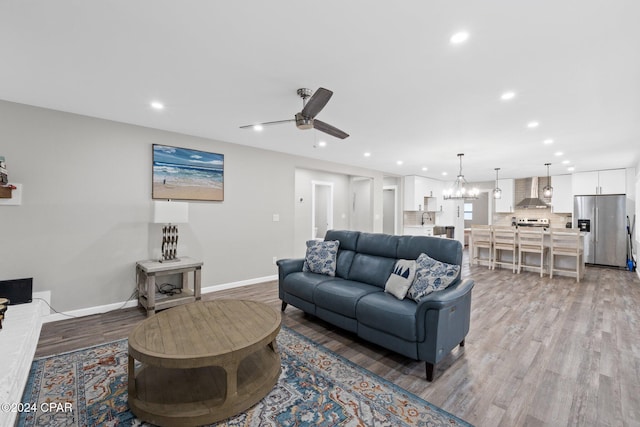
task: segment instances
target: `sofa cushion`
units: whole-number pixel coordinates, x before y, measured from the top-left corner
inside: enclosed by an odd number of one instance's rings
[[[358,239],[356,252],[363,254],[366,254],[396,259],[397,258],[397,248],[400,237],[399,236],[375,233],[360,233],[360,237]]]
[[[462,255],[463,249],[461,244],[456,240],[425,236],[400,236],[399,239],[397,253],[397,258],[406,259],[417,259],[422,252],[437,260],[449,264],[462,265]]]
[[[310,240],[306,242],[307,248],[305,259],[303,266],[303,272],[309,272],[328,275],[329,276],[335,276],[337,254],[340,241],[320,241]]]
[[[384,289],[387,280],[393,270],[395,263],[395,259],[358,253],[356,253],[349,272],[349,279],[374,285]]]
[[[408,299],[400,300],[385,292],[379,292],[366,295],[361,298],[358,304],[356,312],[358,322],[368,326],[403,339],[409,341],[423,341],[425,336],[419,336],[416,320],[415,318],[417,304],[413,301]]]
[[[333,279],[329,276],[306,272],[298,272],[287,275],[281,285],[285,293],[294,295],[303,300],[310,302],[314,302],[314,291],[319,284],[325,281]]]
[[[335,278],[321,283],[316,287],[314,295],[314,301],[317,307],[321,307],[336,313],[352,318],[356,318],[356,307],[360,299],[364,296],[371,293],[383,293],[380,288],[364,283]]]
[[[454,265],[441,262],[434,259],[425,254],[421,254],[416,261],[417,265],[416,276],[408,292],[410,298],[418,302],[425,296],[435,291],[443,290],[458,279],[460,272],[460,265]]]
[[[399,299],[403,299],[406,295],[414,279],[416,270],[416,260],[407,260],[401,259],[396,261],[394,268],[385,285],[385,292],[389,293]]]
[[[343,250],[341,247],[338,251],[337,257],[336,276],[342,278],[347,279],[351,267],[355,252],[351,250]]]
[[[340,249],[343,249],[352,251],[356,251],[357,242],[361,232],[354,231],[340,230],[328,230],[325,236],[325,240],[336,240],[340,242]]]

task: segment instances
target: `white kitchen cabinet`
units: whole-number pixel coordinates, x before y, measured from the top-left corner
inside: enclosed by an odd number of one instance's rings
[[[438,198],[434,196],[435,197],[426,197],[424,198],[424,202],[425,210],[426,210],[430,212],[435,212],[440,210],[440,206],[438,204]]]
[[[424,197],[428,195],[426,182],[426,178],[418,176],[404,176],[404,210],[411,211],[415,211],[424,210]]]
[[[553,213],[572,213],[573,209],[572,177],[572,175],[557,175],[551,177],[551,184],[553,188],[553,192],[551,205]]]
[[[427,187],[429,199],[428,204],[429,210],[433,212],[440,213],[443,211],[443,194],[444,183],[441,181],[433,179],[427,179]]]
[[[404,176],[404,210],[411,211],[416,211],[421,210],[433,212],[437,212],[442,210],[442,182],[437,180],[419,176]]]
[[[607,170],[599,171],[599,180],[600,194],[626,194],[626,169],[615,169],[613,170]]]
[[[434,225],[425,225],[423,226],[419,226],[405,227],[404,230],[404,235],[419,236],[433,236]]]
[[[504,213],[510,213],[514,212],[515,202],[514,204],[515,180],[513,179],[500,179],[498,183],[499,188],[503,191],[500,199],[495,199],[495,212]]]
[[[610,170],[583,172],[573,174],[572,185],[572,191],[573,195],[619,194],[626,194],[626,173],[625,169]]]

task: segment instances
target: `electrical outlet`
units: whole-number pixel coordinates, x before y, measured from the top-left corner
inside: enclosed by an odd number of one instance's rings
[[[275,255],[272,259],[272,263],[275,265],[277,261],[277,257]]]

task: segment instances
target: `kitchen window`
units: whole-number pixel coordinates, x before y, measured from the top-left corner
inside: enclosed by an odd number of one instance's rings
[[[473,218],[473,203],[464,203],[464,220],[472,220]]]

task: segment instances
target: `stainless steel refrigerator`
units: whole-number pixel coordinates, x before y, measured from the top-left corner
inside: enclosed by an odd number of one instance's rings
[[[584,244],[584,255],[586,263],[621,267],[626,267],[627,250],[626,235],[626,195],[594,195],[592,196],[574,196],[574,218],[573,222],[574,228],[579,228],[585,233]]]

